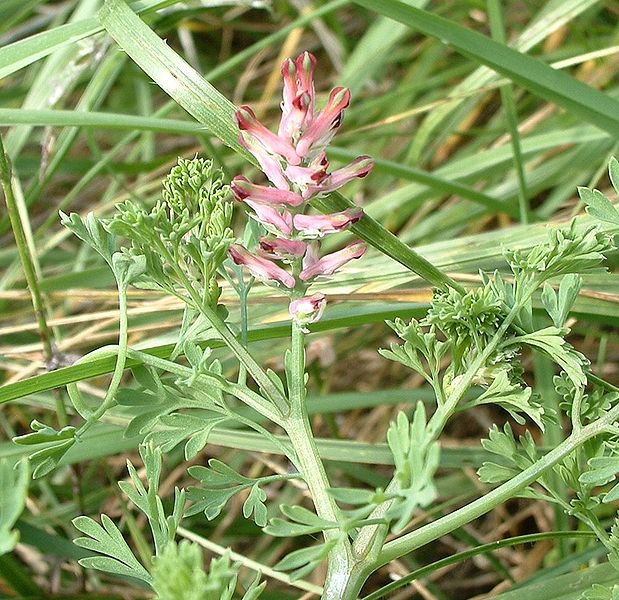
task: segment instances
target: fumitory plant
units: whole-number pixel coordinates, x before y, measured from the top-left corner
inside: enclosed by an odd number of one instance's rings
[[[419,374],[433,390],[434,401],[397,414],[386,435],[394,466],[389,484],[377,490],[333,486],[317,448],[307,408],[306,338],[328,303],[319,283],[367,250],[364,242],[352,241],[339,250],[322,252],[324,238],[343,231],[365,218],[360,208],[316,214],[311,203],[330,194],[352,180],[368,175],[373,161],[366,155],[332,171],[325,151],[342,122],[351,95],[346,88],[334,88],[323,109],[317,110],[314,84],[315,58],[307,52],[282,64],[283,90],[282,115],[277,134],[261,124],[247,105],[235,112],[241,143],[256,160],[267,180],[255,183],[239,174],[228,184],[209,158],[181,159],[164,181],[160,201],[150,210],[133,201],[123,202],[110,219],[61,215],[64,224],[102,256],[116,277],[120,308],[120,343],[82,357],[82,362],[112,354],[117,364],[104,399],[96,405],[70,384],[69,397],[83,422],[58,430],[34,421],[33,432],[15,440],[32,446],[31,463],[36,477],[51,471],[92,425],[111,413],[130,417],[126,436],[140,436],[146,482],[128,461],[130,482],[120,482],[121,490],[147,519],[152,533],[151,561],[139,561],[111,517],[78,517],[73,523],[84,535],[76,543],[95,552],[82,565],[143,580],[161,598],[237,598],[239,563],[226,554],[203,569],[200,549],[189,541],[176,542],[183,517],[203,513],[209,521],[219,516],[234,496],[244,493],[243,514],[270,536],[301,537],[305,541],[274,565],[293,579],[304,577],[326,561],[323,600],[357,600],[368,577],[382,566],[436,540],[515,497],[523,496],[551,501],[592,531],[605,547],[612,566],[619,571],[619,521],[607,528],[598,509],[619,499],[615,478],[619,463],[619,390],[592,374],[589,361],[567,341],[569,315],[585,275],[603,270],[606,255],[614,249],[613,238],[588,217],[548,231],[548,240],[530,250],[504,250],[508,272],[481,273],[480,285],[466,289],[455,283],[436,290],[423,318],[388,323],[400,340],[379,353]],[[440,462],[442,435],[451,419],[470,408],[490,404],[502,408],[525,433],[517,437],[511,425],[493,425],[482,445],[494,459],[482,465],[478,477],[493,489],[475,500],[420,527],[410,527],[414,516],[437,501],[435,478]],[[289,470],[253,478],[216,459],[187,468],[195,483],[186,490],[176,489],[171,507],[159,494],[162,456],[182,444],[186,461],[196,461],[214,429],[226,423],[255,431],[289,460]],[[163,358],[128,346],[126,289],[130,286],[163,290],[183,301],[184,314],[172,355]],[[283,358],[284,378],[257,362],[247,341],[248,294],[256,279],[287,296],[291,324],[290,347]],[[558,367],[553,386],[561,399],[558,411],[524,379],[523,358],[528,350],[543,354]],[[268,485],[300,479],[312,501],[305,506],[269,503]],[[584,188],[579,191],[593,217],[619,226],[619,212],[600,192]],[[535,429],[542,430],[550,422],[566,424],[566,439],[545,454],[536,446]],[[233,233],[231,195],[249,210],[251,221],[240,238]],[[238,323],[221,301],[224,280],[242,302]],[[231,376],[212,349],[224,344],[238,362],[238,376]],[[244,600],[258,598],[267,584],[258,577],[242,592]],[[615,598],[619,590],[597,586],[582,598]],[[611,161],[610,178],[619,190],[619,163]],[[136,383],[122,388],[122,374],[130,367]],[[538,301],[545,316],[532,311]],[[567,501],[563,487],[572,491]]]

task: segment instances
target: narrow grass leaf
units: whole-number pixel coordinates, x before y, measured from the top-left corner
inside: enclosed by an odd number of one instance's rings
[[[414,7],[402,0],[388,0],[378,3],[368,0],[354,0],[355,3],[403,23],[425,34],[439,39],[463,54],[493,69],[534,94],[558,105],[584,120],[615,136],[619,136],[619,101],[539,61],[444,18]]]
[[[59,49],[102,31],[103,28],[96,16],[65,24],[12,43],[0,49],[0,80]],[[159,9],[173,3],[171,0],[152,0],[133,3],[135,10],[140,13]]]
[[[226,144],[242,155],[247,156],[247,151],[238,143],[238,131],[234,116],[236,107],[220,93],[146,25],[129,7],[123,0],[107,0],[98,13],[101,23],[118,44],[136,63],[150,77],[183,108]]]

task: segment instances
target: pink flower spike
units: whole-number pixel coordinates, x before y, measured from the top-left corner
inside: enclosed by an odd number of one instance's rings
[[[260,237],[259,246],[265,257],[277,259],[286,259],[299,258],[303,256],[307,249],[307,244],[299,240],[291,240],[278,237],[274,238]]]
[[[347,88],[337,87],[331,91],[326,107],[318,114],[303,134],[296,148],[296,153],[301,157],[307,156],[311,150],[318,152],[322,151],[331,140],[342,121],[344,109],[348,106],[350,99],[350,92]]]
[[[359,156],[349,164],[332,172],[318,185],[308,187],[308,193],[314,195],[320,193],[328,193],[338,189],[350,181],[356,178],[363,178],[372,170],[374,163],[372,159],[368,156]]]
[[[306,281],[320,275],[331,275],[339,268],[351,260],[359,258],[365,253],[367,247],[364,243],[358,241],[348,245],[343,249],[325,256],[312,264],[304,267],[299,276],[301,280]]]
[[[305,202],[304,198],[300,195],[288,190],[283,190],[254,184],[246,178],[242,176],[236,176],[231,183],[231,189],[237,200],[244,201],[248,198],[253,201],[270,205],[286,205],[296,207]]]
[[[276,235],[292,235],[293,220],[292,215],[284,210],[281,214],[274,208],[251,200],[248,197],[244,202],[254,210],[256,219],[260,222],[270,231]]]
[[[235,114],[240,131],[245,131],[254,137],[264,148],[267,152],[281,155],[289,164],[298,165],[301,160],[290,143],[285,139],[272,132],[258,121],[251,108],[247,106],[242,106]]]
[[[327,234],[335,233],[345,229],[362,218],[364,211],[360,208],[351,208],[337,213],[322,215],[308,215],[298,214],[293,217],[293,221],[294,227],[308,237],[321,237]]]
[[[236,264],[245,266],[251,273],[256,278],[264,282],[278,282],[290,289],[295,288],[295,278],[279,266],[267,259],[255,256],[250,253],[241,246],[235,244],[231,246],[228,251],[229,255]]]
[[[254,137],[242,131],[239,137],[240,144],[244,147],[255,157],[259,164],[261,169],[272,183],[279,189],[285,190],[289,190],[289,183],[285,177],[280,163],[263,148]]]
[[[292,319],[301,325],[303,331],[307,332],[304,326],[319,321],[327,304],[325,295],[320,292],[309,297],[306,297],[292,301],[289,306],[289,313]]]

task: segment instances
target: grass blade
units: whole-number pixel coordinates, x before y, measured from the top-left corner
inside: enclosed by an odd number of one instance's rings
[[[493,69],[534,94],[558,105],[584,120],[607,132],[615,137],[619,137],[619,101],[539,61],[444,18],[423,10],[416,9],[402,0],[389,0],[379,3],[368,0],[353,0],[358,4],[403,23],[425,34],[439,39],[463,54]]]

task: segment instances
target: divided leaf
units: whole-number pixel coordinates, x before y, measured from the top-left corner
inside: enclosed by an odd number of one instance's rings
[[[585,387],[587,380],[584,369],[589,364],[587,359],[579,352],[574,349],[564,338],[565,330],[554,327],[549,327],[527,334],[513,338],[510,343],[524,344],[535,347],[542,351],[561,367],[572,381],[576,387]]]
[[[188,516],[203,511],[209,520],[216,518],[230,499],[243,490],[251,489],[243,505],[243,514],[245,518],[252,518],[258,526],[263,527],[267,522],[267,508],[265,504],[268,494],[260,487],[272,478],[267,476],[256,479],[246,477],[238,473],[217,459],[209,459],[208,467],[200,466],[193,466],[188,469],[189,474],[200,482],[205,487],[189,487],[186,497],[193,502],[187,512]]]
[[[259,483],[255,483],[251,488],[248,496],[243,505],[243,513],[244,517],[249,519],[253,515],[253,521],[260,527],[264,527],[267,523],[267,508],[265,504],[267,497],[266,493],[259,485]]]
[[[561,329],[564,325],[568,315],[574,303],[578,296],[582,283],[582,278],[576,274],[569,274],[562,277],[557,294],[548,283],[544,284],[543,290],[541,296],[542,303],[557,328]]]
[[[33,470],[33,478],[41,477],[52,471],[66,453],[76,443],[75,432],[75,427],[67,426],[57,431],[41,422],[33,420],[30,425],[32,433],[27,434],[13,438],[13,442],[20,445],[35,446],[34,451],[28,456]],[[37,450],[36,446],[44,446]]]
[[[608,198],[597,189],[591,189],[584,187],[579,187],[578,192],[580,197],[587,206],[587,212],[593,217],[603,221],[619,225],[619,211],[613,205]]]
[[[607,456],[592,457],[588,462],[589,469],[580,475],[579,482],[592,487],[602,486],[614,481],[619,473],[619,456],[615,455]],[[619,499],[619,482],[612,489],[603,495],[603,503],[609,503],[614,502]]]
[[[84,220],[77,213],[72,213],[68,216],[60,210],[61,223],[70,230],[79,238],[87,244],[103,257],[106,262],[112,267],[112,256],[115,250],[115,236],[107,230],[100,219],[98,219],[91,211]]]
[[[533,438],[528,430],[524,435],[519,437],[520,447],[516,441],[510,424],[506,422],[502,431],[494,424],[489,432],[489,438],[481,441],[483,448],[497,456],[500,462],[484,462],[478,470],[478,475],[482,482],[491,484],[502,483],[512,478],[533,464],[537,458],[537,452]]]
[[[399,485],[398,489],[399,501],[395,503],[388,516],[392,518],[398,518],[397,522],[393,525],[392,530],[396,532],[404,528],[417,509],[428,505],[436,498],[436,489],[434,485],[433,478],[439,464],[440,449],[439,444],[430,437],[426,430],[426,416],[424,404],[419,401],[411,423],[404,412],[400,412],[394,422],[392,422],[387,433],[387,442],[394,457],[395,469],[395,477]]]
[[[293,551],[275,565],[276,570],[286,571],[291,570],[290,577],[293,581],[301,578],[312,572],[322,561],[326,559],[329,553],[336,543],[336,539],[316,546]]]
[[[76,517],[72,522],[77,529],[88,536],[75,539],[74,544],[106,556],[103,557],[89,557],[77,561],[86,568],[94,568],[112,573],[134,577],[151,584],[151,577],[148,572],[136,558],[117,527],[107,515],[103,514],[101,518],[101,524],[86,516]]]
[[[619,600],[619,585],[612,586],[612,588],[604,585],[597,584],[593,584],[592,588],[583,593],[580,600]]]
[[[470,402],[467,406],[474,406],[484,404],[495,404],[503,408],[510,413],[516,422],[522,425],[525,421],[521,414],[529,416],[538,426],[544,432],[544,424],[543,420],[544,410],[543,406],[532,399],[532,389],[527,387],[524,388],[510,381],[508,372],[504,370],[499,370],[487,389],[478,397]]]
[[[339,529],[339,524],[321,518],[311,511],[299,506],[280,505],[280,510],[289,520],[287,521],[278,517],[270,519],[269,524],[264,528],[264,532],[275,537],[290,537],[313,534],[331,529]]]

